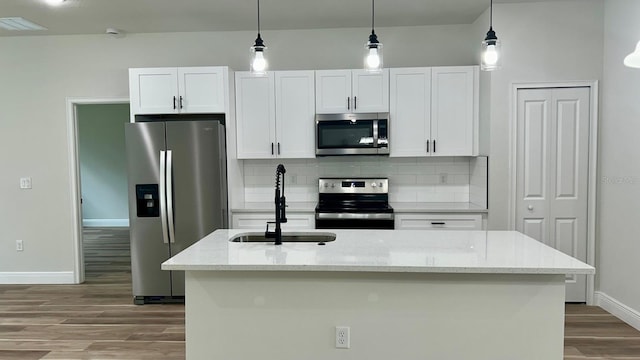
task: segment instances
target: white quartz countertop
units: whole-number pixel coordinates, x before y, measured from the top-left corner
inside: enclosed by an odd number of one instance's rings
[[[313,230],[283,232],[288,234],[336,233],[336,240],[322,245],[314,243],[287,243],[277,246],[272,243],[233,243],[228,240],[240,234],[264,234],[253,230],[232,229],[216,231],[162,264],[163,270],[212,271],[315,271],[338,272],[348,271],[365,272],[462,273],[527,274],[594,274],[595,268],[515,231],[462,231],[440,230]]]
[[[396,202],[389,202],[393,208],[395,213],[437,212],[456,213],[486,213],[488,210],[472,203],[464,202]],[[235,213],[273,213],[275,206],[273,202],[247,202],[237,206],[232,206],[231,211]],[[317,202],[291,202],[287,201],[287,211],[298,212],[314,212]]]

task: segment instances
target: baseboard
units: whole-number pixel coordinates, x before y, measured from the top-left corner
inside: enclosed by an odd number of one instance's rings
[[[617,317],[621,320],[628,324],[636,329],[640,330],[640,312],[628,306],[608,295],[602,292],[597,291],[595,294],[595,304]]]
[[[70,272],[0,272],[0,284],[6,285],[11,284],[11,285],[22,284],[75,284],[73,272],[69,271]]]
[[[129,219],[83,219],[82,221],[83,227],[129,227]]]

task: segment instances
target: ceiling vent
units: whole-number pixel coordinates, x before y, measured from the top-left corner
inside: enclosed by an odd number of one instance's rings
[[[39,25],[20,17],[8,17],[4,18],[0,18],[0,28],[5,29],[11,31],[36,31],[47,30],[47,28]]]

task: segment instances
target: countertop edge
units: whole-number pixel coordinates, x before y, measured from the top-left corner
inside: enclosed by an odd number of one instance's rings
[[[565,275],[569,274],[578,275],[591,275],[595,274],[595,268],[574,269],[562,268],[541,269],[517,268],[481,268],[459,267],[423,267],[379,266],[340,266],[334,265],[328,266],[306,265],[192,265],[180,265],[162,264],[162,270],[199,271],[242,271],[297,272],[360,272],[383,273],[427,273],[450,274],[465,274],[506,275],[510,274],[527,275]]]

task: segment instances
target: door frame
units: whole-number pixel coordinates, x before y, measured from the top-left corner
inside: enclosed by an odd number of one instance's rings
[[[74,264],[73,273],[74,283],[79,284],[84,282],[85,276],[82,236],[82,223],[80,177],[80,170],[78,151],[78,128],[77,105],[127,104],[131,103],[129,98],[66,98],[67,127],[67,134],[70,188],[72,216],[71,217],[73,231],[72,235],[74,246]]]
[[[588,167],[588,185],[587,194],[588,198],[587,221],[587,261],[589,265],[595,266],[596,252],[595,241],[596,233],[597,157],[598,117],[598,80],[590,81],[547,82],[535,83],[512,83],[512,88],[510,106],[509,137],[509,176],[510,180],[508,196],[509,216],[508,223],[509,229],[515,230],[516,224],[516,211],[517,197],[516,190],[517,163],[517,100],[518,91],[522,89],[589,87],[590,91],[589,144]],[[595,275],[587,275],[586,288],[587,305],[593,305],[595,298]]]

